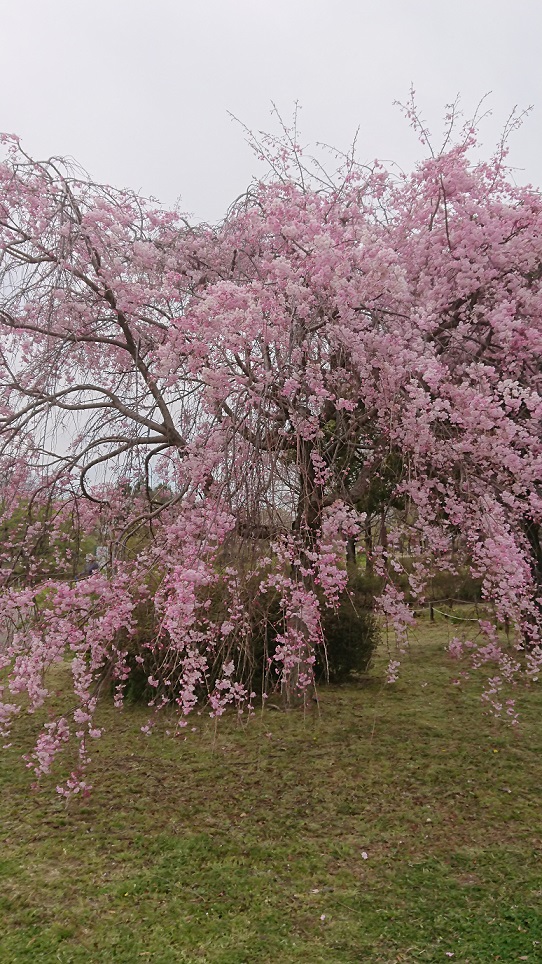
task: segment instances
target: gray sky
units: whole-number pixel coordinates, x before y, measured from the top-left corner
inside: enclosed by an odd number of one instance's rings
[[[513,139],[510,162],[519,168],[515,179],[542,185],[542,2],[536,0],[291,0],[80,0],[0,0],[1,75],[0,129],[19,134],[32,155],[71,154],[100,181],[132,187],[172,205],[180,195],[182,207],[199,218],[216,221],[260,170],[228,110],[253,129],[277,130],[269,111],[273,100],[287,120],[297,99],[301,104],[300,123],[304,142],[324,141],[346,150],[359,125],[359,160],[392,159],[409,168],[420,154],[420,145],[392,101],[406,99],[412,81],[422,112],[438,137],[444,107],[459,91],[466,114],[471,113],[486,92],[493,116],[483,124],[483,139],[488,154],[514,105],[536,108]]]

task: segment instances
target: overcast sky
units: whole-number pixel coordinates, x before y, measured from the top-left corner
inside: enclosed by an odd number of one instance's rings
[[[300,120],[304,143],[323,141],[346,150],[359,125],[359,160],[392,159],[409,168],[420,155],[420,146],[393,101],[406,99],[412,81],[422,111],[438,137],[444,105],[460,93],[468,115],[486,92],[493,115],[483,126],[484,149],[488,155],[513,107],[535,109],[513,141],[510,160],[518,169],[515,179],[542,185],[542,1],[533,0],[263,0],[0,0],[1,73],[0,129],[19,134],[32,155],[71,154],[100,181],[132,187],[171,205],[180,197],[182,208],[200,219],[219,220],[232,200],[261,172],[230,112],[254,129],[276,130],[270,111],[272,100],[288,119],[297,100],[301,105]]]

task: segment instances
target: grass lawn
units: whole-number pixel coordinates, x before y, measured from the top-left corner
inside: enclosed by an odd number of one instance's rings
[[[31,718],[19,721],[12,748],[0,756],[2,848],[0,852],[0,963],[15,962],[125,962],[240,964],[307,962],[442,962],[487,964],[491,962],[542,961],[541,688],[536,686],[516,692],[522,720],[517,732],[484,716],[475,683],[464,689],[450,684],[459,669],[444,653],[449,624],[421,622],[398,683],[387,687],[382,680],[384,660],[376,664],[370,680],[357,687],[322,689],[320,707],[307,715],[269,710],[246,728],[227,718],[216,729],[206,717],[194,717],[187,739],[165,736],[165,720],[149,738],[139,732],[148,715],[141,707],[128,707],[120,714],[105,702],[99,715],[108,733],[94,744],[90,778],[95,788],[90,799],[65,803],[53,793],[56,780],[44,781],[38,793],[29,790],[33,778],[19,758],[30,747],[37,722]]]

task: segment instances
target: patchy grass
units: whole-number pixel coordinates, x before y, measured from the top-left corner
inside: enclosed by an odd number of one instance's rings
[[[164,736],[165,720],[150,739],[139,731],[147,716],[141,707],[128,707],[121,715],[104,703],[100,718],[109,731],[94,747],[91,778],[96,786],[90,799],[64,803],[53,794],[54,779],[31,793],[32,777],[20,762],[20,754],[30,748],[36,721],[21,721],[16,743],[1,759],[0,944],[1,962],[104,962],[243,964],[345,962],[460,962],[470,964],[542,960],[542,857],[540,689],[518,691],[522,727],[516,732],[484,716],[475,689],[449,685],[457,670],[443,652],[449,626],[423,623],[396,685],[387,687],[379,677],[384,661],[360,687],[321,690],[321,706],[305,716],[268,710],[244,729],[231,717],[215,727],[204,717],[195,717],[187,739]]]

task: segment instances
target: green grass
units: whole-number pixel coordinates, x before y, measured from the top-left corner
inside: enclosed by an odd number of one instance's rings
[[[95,744],[90,776],[95,788],[90,799],[64,803],[53,794],[54,778],[30,792],[31,777],[19,757],[30,748],[37,721],[23,720],[11,749],[1,757],[0,962],[13,962],[131,962],[228,964],[350,962],[449,962],[465,964],[542,960],[542,846],[540,689],[517,690],[522,725],[517,733],[483,715],[476,687],[459,688],[450,684],[458,669],[442,652],[449,628],[443,621],[434,625],[423,622],[397,685],[388,688],[381,678],[384,662],[376,664],[371,679],[358,687],[321,690],[321,707],[304,716],[268,710],[245,729],[231,717],[215,727],[203,716],[194,718],[187,739],[165,736],[165,720],[149,739],[139,731],[148,714],[140,707],[129,707],[120,715],[105,703],[100,714],[109,732]]]

